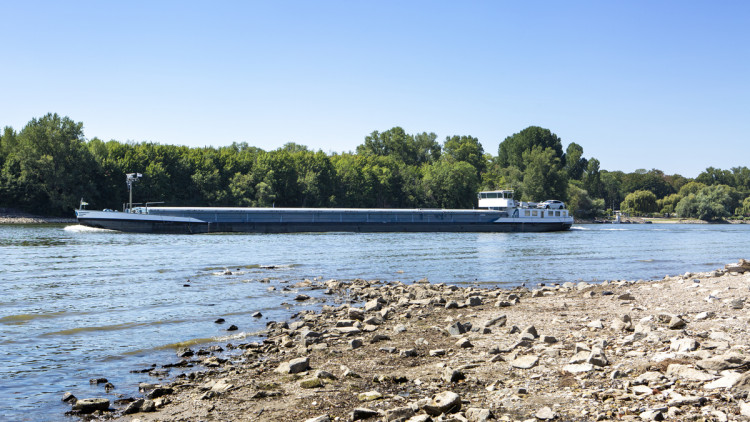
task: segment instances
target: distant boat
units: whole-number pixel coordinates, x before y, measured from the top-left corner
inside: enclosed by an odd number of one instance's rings
[[[468,210],[448,209],[370,209],[348,208],[294,208],[176,207],[150,206],[132,207],[132,184],[135,180],[128,179],[131,202],[124,212],[109,210],[97,211],[87,210],[83,204],[75,211],[78,222],[82,225],[125,232],[187,234],[233,232],[263,233],[328,232],[547,232],[568,230],[573,225],[573,220],[563,202],[551,200],[539,204],[519,202],[513,199],[513,190],[482,191],[478,196],[479,209]]]

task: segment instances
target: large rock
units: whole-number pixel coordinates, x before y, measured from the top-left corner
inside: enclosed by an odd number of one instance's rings
[[[351,420],[354,421],[367,419],[378,415],[380,413],[375,410],[364,408],[355,408],[351,414]]]
[[[604,353],[602,349],[598,347],[594,347],[587,358],[586,362],[599,367],[607,366],[609,363],[607,358]]]
[[[717,377],[702,371],[692,368],[686,365],[678,364],[671,364],[667,367],[666,374],[669,377],[675,377],[690,381],[711,381]]]
[[[750,261],[748,261],[744,259],[740,259],[738,263],[734,263],[725,265],[725,269],[729,272],[734,272],[743,273],[749,271],[750,271]]]
[[[698,342],[694,339],[690,338],[684,338],[680,339],[671,339],[670,350],[677,352],[688,352],[692,351],[697,350],[698,346],[699,346]]]
[[[414,416],[416,412],[415,413],[415,409],[409,406],[405,406],[387,410],[385,413],[385,422],[401,421],[405,420]]]
[[[279,366],[275,371],[280,373],[287,374],[294,374],[306,371],[310,368],[309,363],[309,357],[300,357],[302,358],[293,359],[287,362],[282,362]]]
[[[460,335],[465,333],[471,329],[471,325],[470,323],[462,324],[462,323],[458,321],[445,328],[446,329],[450,335],[455,336]]]
[[[492,413],[489,409],[477,408],[470,408],[465,411],[466,419],[470,422],[486,422],[494,418]]]
[[[105,411],[109,409],[110,403],[109,399],[101,398],[88,398],[86,399],[81,399],[77,400],[72,409],[79,412],[84,414],[91,413],[98,410]]]
[[[550,408],[550,407],[546,406],[541,409],[540,409],[535,413],[535,417],[538,419],[543,420],[550,420],[555,419],[556,415],[554,411]]]
[[[438,416],[444,413],[454,413],[459,411],[461,407],[461,400],[459,395],[450,391],[444,391],[434,396],[428,404],[424,405],[423,410],[428,414],[432,416]]]
[[[734,384],[731,389],[736,392],[750,392],[750,371],[747,371],[740,376]]]
[[[520,356],[509,363],[513,367],[521,369],[529,369],[537,365],[538,361],[539,361],[539,357],[534,355],[523,355],[525,356]]]
[[[748,363],[747,359],[746,359],[740,355],[734,354],[726,354],[704,359],[696,362],[696,366],[702,369],[712,371],[720,371],[730,369],[738,368]]]
[[[581,364],[569,364],[564,366],[563,369],[565,371],[573,374],[592,371],[595,367],[589,363],[583,363]]]
[[[610,327],[615,331],[633,331],[633,324],[631,318],[627,313],[623,315],[614,319]]]

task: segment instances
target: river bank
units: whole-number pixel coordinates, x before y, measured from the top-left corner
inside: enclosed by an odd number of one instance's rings
[[[227,345],[221,349],[234,351],[182,349],[174,360],[163,364],[166,368],[192,366],[194,370],[162,384],[142,384],[143,397],[123,397],[111,404],[107,398],[98,404],[116,411],[96,411],[93,415],[120,420],[211,420],[296,421],[357,420],[412,421],[553,420],[736,420],[750,417],[747,395],[750,390],[750,342],[746,302],[750,295],[750,263],[709,272],[671,276],[655,281],[606,281],[600,284],[578,283],[511,289],[459,287],[442,284],[365,281],[304,281],[299,289],[324,290],[327,295],[359,305],[323,305],[321,312],[303,311],[287,322],[269,322],[262,342]],[[302,292],[295,299],[298,304],[312,300]],[[157,367],[138,370],[164,371]]]
[[[75,223],[77,219],[73,218],[49,217],[17,212],[0,212],[0,224],[62,224]]]

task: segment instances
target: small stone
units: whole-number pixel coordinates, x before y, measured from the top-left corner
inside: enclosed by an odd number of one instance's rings
[[[351,349],[356,349],[363,346],[363,339],[361,338],[357,338],[350,340],[349,343]]]
[[[62,401],[70,404],[74,404],[77,400],[76,396],[74,395],[70,392],[67,392],[63,394]]]
[[[564,366],[562,370],[569,372],[573,374],[592,371],[594,368],[592,364],[588,363],[584,363],[580,364],[569,364]]]
[[[485,422],[489,421],[494,418],[492,413],[489,409],[475,408],[468,408],[465,413],[466,417],[469,422]]]
[[[453,336],[455,336],[460,335],[466,333],[471,327],[470,323],[467,328],[467,326],[457,321],[446,328],[449,334]]]
[[[323,415],[305,420],[304,422],[331,422],[331,420],[330,416],[326,414],[327,415]]]
[[[452,369],[450,368],[446,368],[443,373],[442,379],[448,383],[453,383],[458,382],[466,378],[465,374],[461,371]]]
[[[665,420],[664,414],[663,414],[661,410],[648,410],[639,414],[639,416],[642,420],[647,421],[661,421]]]
[[[672,316],[668,324],[668,328],[673,330],[680,329],[684,328],[686,326],[686,322],[680,317],[675,315],[676,316]]]
[[[464,339],[460,339],[456,342],[456,346],[460,348],[472,348],[474,347],[472,343],[467,339],[463,338]]]
[[[219,318],[214,321],[217,324],[221,324],[225,322],[225,319],[221,318]]]
[[[517,358],[510,362],[510,366],[521,369],[529,369],[537,365],[538,361],[539,361],[539,357],[534,355],[524,355],[526,356],[521,356]]]
[[[317,378],[310,378],[302,380],[299,384],[301,388],[318,388],[323,386],[323,381],[322,383],[321,379],[316,377]]]
[[[94,378],[89,380],[90,384],[94,384],[96,385],[100,384],[104,384],[108,382],[109,381],[105,378]]]
[[[587,358],[586,362],[599,367],[607,366],[609,363],[602,349],[597,347],[594,347]]]
[[[385,412],[385,422],[398,421],[405,421],[415,415],[415,409],[409,406],[397,407],[399,408],[390,409]]]
[[[310,368],[309,363],[309,357],[300,357],[302,358],[293,359],[287,362],[280,364],[276,371],[276,372],[288,374],[294,374],[306,371]]]
[[[709,319],[714,317],[716,313],[708,311],[698,313],[695,317],[695,320],[699,321]]]
[[[72,409],[80,412],[85,414],[92,413],[97,410],[102,411],[108,411],[110,404],[110,400],[103,398],[89,398],[77,400]]]
[[[731,309],[742,309],[744,306],[744,299],[740,298],[736,298],[736,299],[731,300],[729,304]]]
[[[305,294],[299,294],[293,299],[296,301],[305,301],[310,299],[310,296],[309,296]]]
[[[429,351],[429,355],[433,357],[440,356],[444,356],[446,353],[447,352],[443,349],[435,349]]]
[[[141,406],[141,412],[154,412],[156,409],[156,403],[152,400],[144,400],[143,404]]]
[[[235,325],[231,325],[225,330],[228,331],[234,331],[238,330],[238,327]]]
[[[181,358],[189,357],[194,356],[194,351],[189,348],[185,347],[183,348],[179,348],[177,351],[177,356]]]
[[[750,417],[750,403],[742,401],[739,404],[740,415],[747,417]]]
[[[256,318],[260,318],[264,315],[260,312],[256,312],[252,314],[252,317]]]
[[[495,326],[500,327],[505,326],[505,325],[507,321],[507,316],[505,315],[500,315],[489,320],[484,323],[484,327],[490,328]]]
[[[348,311],[348,316],[350,319],[354,319],[359,321],[363,321],[365,313],[363,309],[354,307],[350,307]]]
[[[173,388],[169,387],[156,387],[148,392],[145,397],[152,400],[154,399],[165,395],[171,394],[174,392]]]
[[[629,315],[625,314],[615,319],[612,323],[611,328],[616,331],[634,331],[633,325],[631,319]]]
[[[688,352],[693,351],[698,349],[699,344],[695,339],[689,338],[685,338],[681,339],[671,339],[670,349],[671,351],[680,352]]]
[[[355,408],[351,414],[351,420],[354,421],[367,419],[378,415],[379,413],[374,410],[363,408]]]
[[[416,349],[404,349],[406,350],[401,350],[399,354],[400,354],[401,357],[415,357],[418,355]]]
[[[558,340],[555,337],[546,335],[541,337],[542,342],[546,344],[552,344],[557,343]]]
[[[140,399],[135,400],[127,405],[122,411],[122,414],[126,415],[140,412],[143,405],[145,401],[143,398],[138,398]]]
[[[432,416],[438,416],[444,413],[454,413],[459,411],[461,407],[461,400],[459,395],[450,391],[445,391],[435,395],[429,403],[423,406],[423,410],[428,414]]]
[[[235,385],[231,383],[226,379],[219,379],[211,388],[211,390],[216,392],[221,393],[228,391],[236,387],[235,386]]]
[[[360,393],[358,396],[358,400],[361,401],[372,401],[377,400],[382,398],[383,396],[382,394],[376,391],[368,391],[370,392]]]
[[[538,419],[543,420],[550,420],[555,419],[556,415],[554,411],[550,408],[550,407],[546,406],[541,409],[540,409],[535,413],[535,417]]]
[[[686,365],[678,364],[670,364],[667,368],[666,375],[676,377],[690,381],[710,381],[717,378],[705,372],[697,370]]]

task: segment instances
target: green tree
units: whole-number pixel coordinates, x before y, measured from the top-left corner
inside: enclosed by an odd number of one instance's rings
[[[524,152],[523,156],[525,165],[523,181],[523,199],[530,201],[540,201],[548,199],[557,199],[565,201],[567,198],[567,187],[568,183],[564,172],[561,167],[560,160],[557,156],[555,150],[551,148],[542,149],[538,146],[535,147],[529,151]]]
[[[612,207],[613,211],[624,199],[625,195],[622,188],[622,180],[625,174],[621,171],[610,172],[603,169],[600,173],[600,179],[602,183],[602,190],[603,198],[607,207]]]
[[[256,182],[254,179],[252,174],[245,174],[237,172],[231,179],[229,186],[233,201],[236,205],[246,207],[255,206],[255,190]]]
[[[666,197],[657,200],[657,208],[661,214],[674,214],[678,203],[683,197],[679,194],[673,194]]]
[[[83,123],[75,122],[69,118],[50,113],[38,119],[34,118],[20,131],[15,139],[8,138],[8,142],[17,143],[5,158],[0,176],[0,189],[4,192],[8,202],[26,210],[41,214],[68,215],[78,204],[81,197],[97,195],[96,186],[91,182],[98,177],[99,168],[85,144],[83,133]],[[2,139],[5,146],[7,129]]]
[[[691,194],[695,194],[707,186],[703,183],[695,181],[692,181],[682,186],[678,193],[681,197],[685,197]]]
[[[593,158],[587,162],[585,172],[582,177],[584,190],[586,190],[593,198],[601,198],[603,195],[604,186],[601,180],[601,175],[599,166],[600,162],[595,158]]]
[[[643,190],[639,190],[628,194],[620,205],[621,210],[632,213],[636,215],[642,215],[648,213],[657,212],[656,196],[651,191]]]
[[[464,161],[452,162],[448,160],[441,160],[433,164],[426,166],[423,180],[425,187],[425,192],[430,205],[445,208],[473,208],[476,204],[477,187],[479,182],[474,166]]]
[[[565,160],[565,170],[569,179],[574,180],[581,180],[588,165],[588,160],[583,157],[583,147],[575,143],[570,143],[566,149]],[[597,170],[598,172],[598,165]]]
[[[364,144],[357,146],[357,154],[369,156],[390,156],[408,165],[420,164],[431,160],[440,155],[440,148],[436,141],[437,136],[432,133],[428,134],[424,133],[419,135],[416,140],[414,136],[407,134],[402,127],[395,127],[383,132],[374,131],[370,135],[366,136]]]
[[[446,137],[443,150],[446,155],[456,162],[463,161],[468,163],[474,167],[478,175],[482,173],[486,168],[487,164],[484,155],[484,151],[482,146],[478,139],[470,136],[454,136],[450,137]]]
[[[441,156],[441,147],[437,140],[437,135],[434,133],[423,132],[414,136],[414,139],[417,153],[416,162],[415,164],[428,163],[436,162]]]
[[[701,173],[696,177],[695,181],[702,183],[706,185],[715,185],[720,184],[732,186],[733,185],[734,179],[732,172],[728,170],[724,170],[712,167],[709,167]]]
[[[531,126],[506,138],[500,144],[498,150],[498,161],[502,167],[515,166],[524,172],[526,164],[523,154],[530,151],[535,147],[539,147],[542,151],[550,147],[553,151],[554,155],[559,161],[561,165],[564,164],[564,157],[560,138],[549,130],[535,126]]]
[[[743,200],[742,205],[741,211],[742,215],[746,216],[746,217],[750,216],[750,195]]]
[[[667,183],[665,174],[661,170],[655,169],[647,171],[644,169],[639,169],[632,173],[625,174],[622,181],[624,192],[634,192],[640,190],[646,190],[650,191],[660,198],[676,192],[673,190],[672,186]]]
[[[676,208],[676,213],[683,218],[695,218],[707,221],[713,221],[728,217],[733,213],[729,210],[734,210],[738,201],[737,191],[732,187],[725,185],[711,185],[703,188],[695,194],[690,194],[683,198],[678,204]]]
[[[575,217],[587,219],[594,218],[604,214],[604,200],[600,198],[596,199],[590,197],[587,191],[576,186],[571,182],[568,187],[568,208]]]

